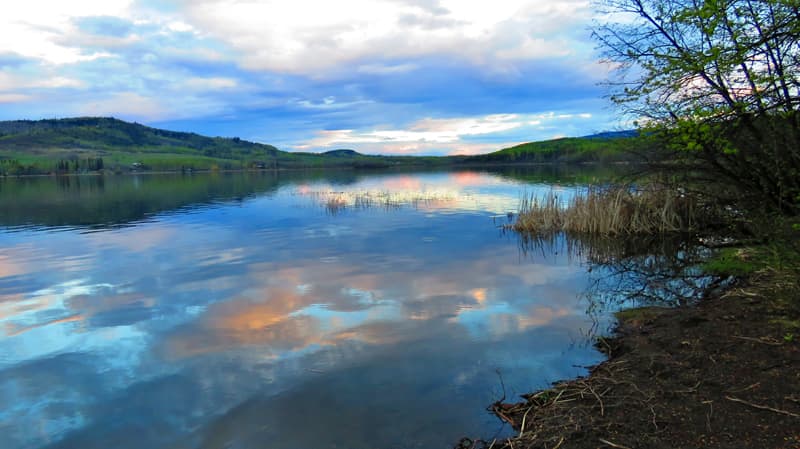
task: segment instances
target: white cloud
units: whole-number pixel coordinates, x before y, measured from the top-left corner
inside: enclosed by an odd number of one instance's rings
[[[54,76],[48,77],[44,72],[36,77],[17,75],[13,75],[9,73],[0,72],[0,91],[9,91],[34,88],[66,88],[64,87],[75,88],[82,87],[83,83],[79,80],[61,76]]]
[[[369,100],[341,101],[333,96],[328,96],[317,102],[303,99],[292,99],[287,103],[291,105],[296,105],[309,110],[341,110],[350,108],[354,108],[365,105],[372,104],[373,102]]]
[[[84,52],[80,47],[74,47],[60,43],[65,37],[76,32],[71,20],[76,17],[89,16],[127,16],[131,0],[73,0],[69,1],[37,0],[24,0],[5,7],[0,18],[0,52],[13,52],[27,57],[38,58],[53,64],[63,64],[96,59],[108,55],[102,52]]]
[[[400,130],[396,129],[376,130],[365,132],[356,132],[352,130],[339,130],[319,131],[318,137],[307,143],[303,147],[328,147],[334,145],[342,145],[366,143],[405,143],[408,148],[415,148],[422,143],[448,144],[460,141],[462,137],[496,133],[513,129],[523,125],[514,114],[503,114],[474,118],[436,119],[429,118],[421,120],[411,125],[408,129]]]
[[[184,22],[180,21],[174,21],[167,24],[167,28],[172,31],[179,32],[189,32],[194,31],[194,27]]]
[[[53,88],[62,88],[66,87],[75,88],[79,88],[84,86],[84,83],[82,81],[75,79],[58,76],[50,78],[40,81],[32,83],[28,86],[34,87]]]
[[[81,115],[94,116],[124,116],[144,120],[158,120],[169,116],[169,109],[153,98],[149,98],[132,92],[122,92],[102,99],[88,102],[79,107],[79,111]]]
[[[543,121],[563,120],[584,119],[590,119],[594,116],[590,113],[567,113],[557,114],[552,112],[541,114],[530,116],[536,120],[533,121],[539,122],[535,124],[539,124]]]
[[[538,0],[507,0],[500,2],[467,2],[460,0],[445,0],[438,2],[383,0],[341,0],[333,3],[312,0],[268,1],[180,0],[182,20],[191,27],[224,42],[239,52],[239,64],[250,69],[324,76],[324,71],[352,62],[372,58],[398,59],[447,54],[491,67],[493,61],[556,57],[574,53],[575,46],[570,37],[588,21],[590,8],[585,0],[559,0],[554,2]],[[383,73],[392,69],[407,70],[408,66],[386,66],[364,65],[361,71]]]

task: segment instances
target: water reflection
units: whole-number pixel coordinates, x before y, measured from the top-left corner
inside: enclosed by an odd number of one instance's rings
[[[670,307],[684,305],[698,300],[708,293],[710,288],[723,286],[729,280],[705,273],[699,268],[712,252],[691,236],[675,234],[652,236],[632,236],[617,238],[609,236],[569,235],[560,234],[548,235],[520,234],[520,247],[523,253],[533,252],[544,255],[560,251],[572,259],[581,261],[586,267],[590,284],[584,294],[590,307],[601,314],[627,307],[649,305]]]
[[[483,409],[501,394],[496,372],[500,369],[511,396],[581,372],[576,366],[599,361],[599,353],[575,342],[592,323],[578,297],[591,283],[582,262],[550,248],[545,257],[520,255],[517,238],[500,233],[492,216],[515,208],[523,190],[553,188],[485,172],[310,176],[266,174],[210,177],[204,185],[194,177],[107,179],[91,188],[55,180],[21,181],[23,187],[4,184],[0,200],[14,212],[1,218],[6,229],[0,235],[0,447],[215,447],[328,448],[448,447],[463,434],[494,433],[500,424]],[[338,192],[345,198],[388,191],[398,208],[348,206],[331,216],[322,197],[307,192]],[[46,212],[10,197],[34,198],[31,192],[42,193],[54,208]],[[414,202],[415,195],[448,191],[443,201]],[[82,201],[94,203],[73,213],[67,209]],[[64,224],[70,227],[60,232],[41,232]],[[109,211],[119,202],[118,216]]]

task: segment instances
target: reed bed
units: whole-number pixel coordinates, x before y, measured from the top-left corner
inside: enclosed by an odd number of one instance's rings
[[[451,191],[437,190],[424,190],[422,191],[401,191],[397,192],[387,191],[315,191],[302,193],[302,195],[313,198],[321,203],[329,213],[336,214],[349,208],[356,209],[363,209],[378,208],[387,210],[408,207],[418,208],[425,206],[434,206],[451,202],[456,199],[457,195]]]
[[[531,195],[522,199],[517,220],[511,227],[518,231],[540,234],[564,231],[563,232],[591,235],[612,235],[661,234],[679,232],[692,232],[698,229],[700,211],[694,199],[684,195],[677,189],[653,186],[640,189],[624,186],[603,188],[592,187],[565,202],[554,192],[550,192],[542,197]]]

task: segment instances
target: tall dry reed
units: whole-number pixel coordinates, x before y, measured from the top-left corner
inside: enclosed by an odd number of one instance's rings
[[[545,233],[561,231],[584,234],[608,235],[643,234],[659,234],[675,232],[690,232],[696,230],[698,209],[695,201],[674,189],[654,186],[642,189],[635,189],[628,187],[618,187],[606,188],[593,187],[577,195],[564,204],[556,193],[551,192],[543,197],[531,196],[523,198],[517,220],[512,226],[515,230],[536,233]]]

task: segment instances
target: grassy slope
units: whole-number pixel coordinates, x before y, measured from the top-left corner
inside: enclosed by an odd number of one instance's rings
[[[525,143],[491,153],[470,158],[474,162],[511,162],[544,163],[616,162],[630,160],[632,156],[631,152],[636,150],[634,143],[635,139],[629,133],[606,134],[601,137],[593,137],[563,138],[546,141]]]
[[[336,167],[373,168],[416,165],[421,166],[439,166],[459,164],[615,161],[625,158],[624,151],[631,140],[623,137],[575,138],[524,144],[489,154],[476,156],[432,157],[370,156],[350,150],[336,150],[325,153],[294,153],[281,151],[273,146],[245,141],[237,138],[206,137],[197,134],[163,130],[110,118],[88,117],[33,121],[12,121],[0,122],[0,174],[29,174],[68,171],[89,171],[97,169],[88,160],[102,157],[105,170],[128,170],[137,163],[150,170],[278,168]]]

